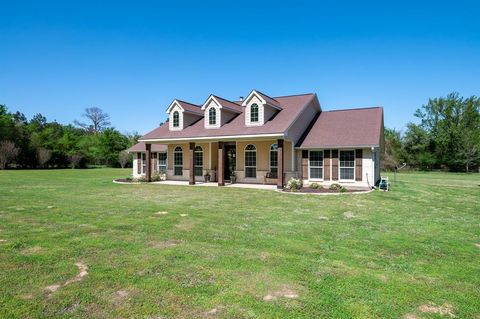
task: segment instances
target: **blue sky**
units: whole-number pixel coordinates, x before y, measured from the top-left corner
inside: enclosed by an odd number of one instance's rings
[[[413,112],[431,97],[442,96],[456,90],[463,96],[480,95],[480,23],[477,14],[480,9],[479,1],[369,1],[226,1],[216,2],[184,1],[180,2],[102,1],[0,1],[0,103],[7,104],[10,110],[20,110],[30,117],[38,111],[50,119],[69,124],[80,117],[85,107],[98,106],[110,114],[113,125],[122,132],[131,131],[146,133],[166,118],[165,110],[174,97],[201,104],[211,92],[232,100],[247,95],[253,87],[272,96],[316,92],[324,110],[358,107],[384,106],[386,126],[403,129],[406,123],[414,120]]]

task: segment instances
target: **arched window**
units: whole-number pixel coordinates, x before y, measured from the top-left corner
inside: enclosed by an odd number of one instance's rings
[[[259,108],[257,104],[255,103],[251,105],[250,110],[250,121],[251,123],[255,123],[259,121]]]
[[[174,174],[175,176],[179,176],[183,175],[183,151],[181,147],[177,146],[174,151]]]
[[[173,127],[179,127],[179,113],[178,111],[174,111],[173,116]]]
[[[200,146],[196,146],[194,150],[194,170],[195,176],[203,176],[203,151],[201,147]]]
[[[209,125],[216,125],[216,109],[213,107],[209,109]]]
[[[270,174],[272,178],[277,178],[278,168],[278,146],[275,142],[275,144],[272,144],[270,150]]]
[[[248,178],[256,178],[256,148],[254,145],[250,144],[246,146],[245,151],[245,177]]]

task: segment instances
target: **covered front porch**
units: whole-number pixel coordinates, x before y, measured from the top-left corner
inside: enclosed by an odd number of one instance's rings
[[[258,184],[236,183],[230,183],[226,182],[224,187],[235,188],[246,188],[250,189],[271,190],[275,190],[277,189],[276,185],[266,184]],[[170,185],[175,186],[188,186],[188,185],[192,186],[188,181],[165,180],[166,181],[153,182],[152,184]],[[204,187],[217,187],[219,183],[215,182],[205,182],[197,181],[193,186]]]
[[[286,179],[294,175],[294,152],[293,145],[290,141],[282,139],[246,139],[233,141],[213,141],[177,142],[171,141],[162,144],[168,145],[165,153],[151,153],[152,143],[145,143],[145,177],[147,181],[152,181],[152,174],[162,173],[167,182],[187,182],[191,185],[203,183],[199,185],[213,185],[217,186],[251,184],[275,186],[279,189],[283,188]]]

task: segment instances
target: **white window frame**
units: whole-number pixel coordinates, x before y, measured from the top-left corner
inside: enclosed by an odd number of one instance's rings
[[[143,175],[147,174],[146,173],[146,153],[144,152],[142,152],[140,157],[141,163],[141,170],[140,174]]]
[[[260,105],[259,107],[258,103],[252,103],[250,106],[250,123],[257,124],[260,122]],[[254,105],[256,106],[257,110],[257,117],[256,121],[252,121],[252,109]]]
[[[344,149],[340,150],[339,148],[338,153],[338,180],[341,182],[355,182],[356,180],[356,150],[354,149]],[[345,152],[343,151],[353,151],[353,173],[353,179],[342,179],[341,176],[341,168],[352,168],[352,167],[349,167],[341,166],[341,159],[340,161],[341,156],[341,152]]]
[[[204,155],[203,148],[200,146],[196,146],[194,149],[194,155],[193,159],[194,163],[193,164],[195,177],[199,177],[203,176],[203,170],[204,164],[203,166],[204,160]],[[197,155],[195,154],[200,153],[201,153],[202,159],[202,165],[200,166],[196,165],[195,160]],[[201,175],[196,175],[195,172],[197,167],[201,167],[202,168],[201,173]]]
[[[183,148],[180,146],[175,146],[174,150],[173,163],[173,176],[183,176],[183,171],[184,159]],[[180,153],[182,156],[182,164],[180,165],[176,165],[175,160],[175,155],[176,153]],[[181,167],[182,171],[182,174],[178,175],[177,173],[176,175],[176,167]],[[177,151],[177,149],[178,148],[182,151]]]
[[[217,109],[214,107],[210,107],[208,111],[208,125],[211,126],[216,126],[217,124]],[[213,120],[213,124],[212,121],[212,109],[214,114]]]
[[[179,128],[180,126],[180,112],[176,110],[175,109],[172,115],[172,127],[175,128]],[[178,117],[178,122],[176,126],[175,123],[175,117],[176,113]]]
[[[157,169],[158,173],[161,173],[163,169],[163,171],[165,174],[167,171],[168,156],[167,152],[157,152]],[[165,154],[165,165],[160,165],[160,154]]]
[[[308,179],[312,181],[324,181],[325,169],[325,165],[324,150],[322,149],[310,149],[312,150],[308,150]],[[322,166],[314,166],[311,168],[322,168],[322,177],[321,179],[317,178],[312,178],[310,174],[310,167],[311,169],[310,160],[310,152],[313,152],[321,152],[322,154]]]
[[[256,145],[252,144],[247,144],[244,149],[244,175],[245,179],[256,179],[257,177],[257,160],[258,162],[257,153],[257,149]],[[255,154],[255,166],[247,166],[247,162],[246,158],[247,152],[254,152]],[[249,176],[248,178],[247,175],[247,168],[254,168],[255,170],[255,176],[253,177]],[[254,150],[247,150],[247,147],[251,145],[256,149]]]
[[[272,173],[272,167],[276,168],[275,169],[275,173],[278,174],[278,143],[274,143],[270,145],[269,152],[269,173]],[[277,147],[276,151],[277,153],[277,166],[271,166],[271,162],[272,148],[275,144]],[[277,177],[278,179],[278,176]]]

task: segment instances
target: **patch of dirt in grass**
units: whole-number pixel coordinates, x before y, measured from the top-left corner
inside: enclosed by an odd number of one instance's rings
[[[154,248],[162,249],[174,247],[182,243],[184,241],[178,240],[168,240],[164,241],[152,242],[151,245]]]
[[[19,296],[20,299],[28,301],[29,300],[31,300],[35,298],[33,294],[29,293],[30,294],[24,294]]]
[[[84,264],[80,262],[78,262],[74,265],[76,265],[79,271],[79,274],[69,279],[64,283],[60,285],[61,284],[56,284],[48,286],[45,288],[50,294],[55,292],[62,287],[64,287],[73,283],[82,281],[84,277],[88,275],[88,267]]]
[[[62,312],[64,314],[69,314],[74,312],[79,308],[80,304],[79,302],[75,302],[75,303],[63,309]]]
[[[34,246],[32,247],[26,248],[22,250],[21,250],[20,254],[25,255],[34,255],[34,254],[42,252],[45,249],[39,246]]]
[[[480,248],[480,243],[476,243],[475,246],[479,248]]]
[[[271,291],[264,296],[263,299],[265,301],[272,301],[276,300],[281,297],[291,299],[297,299],[299,296],[297,292],[293,290],[290,286],[286,285],[282,285],[280,289],[275,291]]]
[[[167,215],[169,213],[165,211],[161,211],[154,214],[155,215],[161,215],[159,216],[163,215]]]
[[[350,219],[354,218],[356,217],[353,212],[349,211],[345,212],[343,213],[345,214],[343,214],[345,218]]]
[[[0,239],[0,243],[4,243],[8,241],[4,239]]]
[[[215,317],[221,313],[221,311],[225,308],[222,306],[217,306],[208,311],[206,311],[203,315],[204,318],[210,318]]]
[[[327,221],[330,219],[328,217],[324,216],[319,216],[318,218],[319,220],[323,220]]]
[[[444,316],[446,316],[455,317],[454,312],[453,314],[454,309],[452,305],[447,303],[442,304],[444,305],[439,306],[433,303],[428,303],[430,304],[425,304],[418,307],[418,310],[423,313],[434,314],[438,314]]]
[[[55,206],[47,206],[48,210],[49,209],[55,208]]]
[[[407,314],[402,318],[405,319],[419,319],[421,318],[416,315],[412,313],[409,313]]]
[[[263,261],[267,260],[270,256],[271,255],[267,252],[261,252],[260,255],[260,259]]]
[[[388,280],[387,276],[383,275],[384,274],[381,274],[377,275],[377,277],[380,281],[385,282],[389,281]]]
[[[194,225],[194,223],[189,221],[184,221],[177,224],[174,226],[180,230],[185,231],[191,231],[193,229]]]
[[[189,215],[187,214],[180,214],[181,217],[187,217]]]
[[[128,290],[119,290],[115,292],[114,292],[110,300],[114,305],[119,306],[121,305],[131,297],[134,293],[134,291]]]

